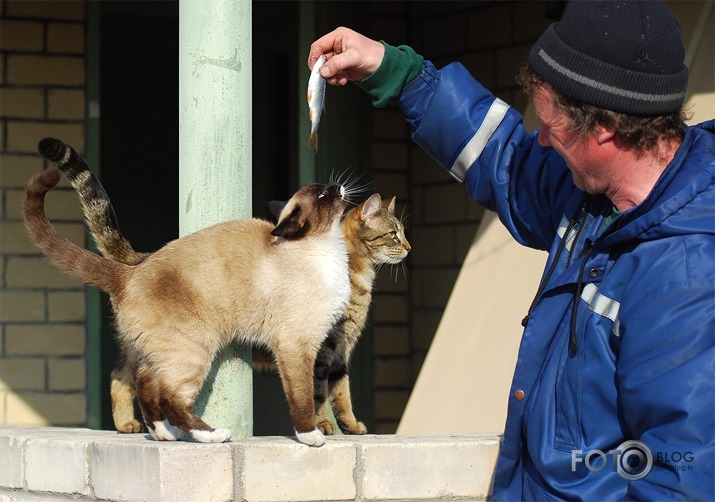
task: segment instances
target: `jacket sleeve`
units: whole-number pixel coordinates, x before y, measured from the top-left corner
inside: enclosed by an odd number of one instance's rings
[[[464,184],[472,198],[488,209],[497,212],[500,219],[516,240],[522,244],[539,249],[549,249],[568,201],[577,189],[562,158],[551,149],[539,146],[535,134],[529,134],[522,123],[522,115],[493,95],[472,77],[462,65],[453,63],[438,71],[430,61],[425,61],[421,74],[404,87],[399,97],[398,103],[412,129],[412,138],[458,181]]]
[[[679,256],[665,253],[662,259],[648,265],[652,269],[649,278],[634,285],[642,293],[627,305],[622,305],[619,315],[623,329],[617,362],[616,377],[622,411],[631,436],[648,445],[653,457],[653,467],[645,478],[629,482],[626,498],[630,500],[712,500],[715,495],[715,363],[715,278],[702,276],[663,283],[663,276],[678,258],[682,261],[694,261],[692,256],[685,256],[681,247]],[[712,270],[712,265],[705,265],[702,270]]]

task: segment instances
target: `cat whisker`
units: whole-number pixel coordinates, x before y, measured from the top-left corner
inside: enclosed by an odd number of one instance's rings
[[[396,264],[392,267],[395,271],[395,283],[397,283],[399,278],[399,274],[401,269],[405,272],[405,277],[406,279],[406,274],[404,266],[404,262],[400,262],[399,264]]]
[[[373,190],[373,183],[371,182],[366,183],[358,185],[357,183],[357,179],[353,180],[348,180],[344,185],[346,189],[350,194],[355,195],[363,194]]]
[[[342,180],[344,173],[345,175],[345,170],[341,173],[336,175],[335,169],[332,169],[329,178],[329,183],[332,184],[344,184]]]
[[[404,205],[402,208],[401,214],[399,219],[401,223],[405,224],[404,223],[411,215],[411,213],[409,213],[405,214],[406,208],[408,206]]]
[[[368,191],[373,187],[373,182],[369,182],[358,184],[364,173],[359,174],[357,177],[353,177],[354,169],[351,169],[344,171],[333,182],[342,184],[350,194],[355,195]],[[342,181],[344,177],[346,181]]]
[[[352,169],[351,169],[347,171],[343,170],[337,177],[338,178],[334,178],[335,174],[335,173],[334,169],[331,173],[331,182],[335,183],[346,184],[342,180],[345,175],[346,179],[350,180],[352,173]]]
[[[361,184],[357,184],[362,175],[362,174],[356,178],[352,178],[352,169],[348,171],[344,171],[340,174],[336,176],[334,170],[329,177],[329,183],[334,184],[339,184],[343,187],[348,200],[348,205],[357,206],[361,203],[357,202],[353,199],[359,198],[358,196],[368,191],[372,187],[373,183],[369,182]]]
[[[344,170],[336,176],[335,170],[331,171],[330,180],[331,183],[336,183],[344,185],[349,185],[349,181],[352,176],[352,169],[348,170]],[[342,181],[344,177],[346,181]]]
[[[407,266],[404,261],[399,264],[399,265],[403,273],[405,279],[407,282]]]
[[[392,280],[394,270],[394,282],[397,283],[399,279],[400,270],[402,270],[405,280],[407,280],[407,268],[405,263],[406,262],[402,261],[398,263],[380,263],[375,266],[376,273],[378,272],[387,265],[389,265],[389,269],[390,279]]]
[[[349,186],[349,188],[353,194],[357,195],[362,194],[364,194],[372,191],[373,189],[372,184],[365,184],[363,185],[357,185]]]

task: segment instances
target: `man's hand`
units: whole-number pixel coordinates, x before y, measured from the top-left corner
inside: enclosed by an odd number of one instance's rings
[[[308,68],[312,68],[319,57],[324,54],[328,58],[321,70],[321,74],[331,85],[346,85],[348,81],[359,81],[374,73],[379,67],[384,56],[384,46],[379,42],[368,38],[348,28],[340,27],[320,38],[311,44],[308,60]]]

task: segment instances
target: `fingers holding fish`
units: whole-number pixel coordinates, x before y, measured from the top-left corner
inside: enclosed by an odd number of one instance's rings
[[[321,74],[331,85],[345,85],[349,81],[360,81],[375,72],[379,67],[384,56],[384,46],[379,42],[368,38],[347,28],[340,27],[315,41],[311,46],[308,59],[308,68],[313,68],[316,61],[325,54],[327,61],[322,67]]]

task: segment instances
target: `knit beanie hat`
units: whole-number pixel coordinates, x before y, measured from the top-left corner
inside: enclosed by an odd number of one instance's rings
[[[647,116],[667,114],[678,111],[682,106],[686,95],[688,70],[684,63],[684,49],[679,25],[673,15],[663,3],[657,0],[631,1],[617,1],[571,0],[561,21],[550,25],[530,50],[529,63],[534,71],[560,93],[577,100],[603,108],[622,113]]]

